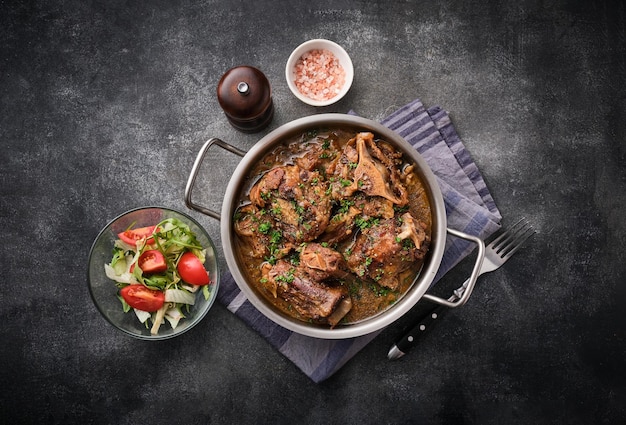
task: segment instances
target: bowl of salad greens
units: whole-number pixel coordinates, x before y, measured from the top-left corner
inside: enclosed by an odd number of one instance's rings
[[[161,207],[141,207],[124,213],[113,219],[100,231],[91,248],[88,263],[88,287],[93,302],[105,319],[117,329],[133,337],[148,340],[163,340],[179,335],[190,329],[203,319],[215,301],[219,285],[219,268],[214,244],[207,233],[197,221],[184,213]]]

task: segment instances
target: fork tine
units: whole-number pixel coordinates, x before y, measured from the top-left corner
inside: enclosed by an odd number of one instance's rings
[[[509,241],[517,235],[520,231],[520,229],[525,229],[523,228],[529,224],[525,218],[521,218],[519,221],[514,224],[507,230],[502,233],[495,239],[489,244],[496,252],[500,252],[504,246],[508,245]]]
[[[502,248],[500,254],[503,259],[506,260],[512,256],[536,231],[527,223],[525,228],[517,234],[516,238],[510,242],[507,246]]]
[[[529,229],[529,230],[524,236],[517,240],[517,244],[513,247],[507,252],[502,254],[502,259],[505,261],[509,259],[518,249],[522,247],[526,240],[530,238],[536,232],[532,229]]]

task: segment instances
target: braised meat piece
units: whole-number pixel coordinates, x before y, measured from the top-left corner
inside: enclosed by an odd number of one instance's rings
[[[374,140],[374,134],[367,132],[357,133],[356,137],[347,144],[334,167],[334,180],[331,185],[334,198],[343,198],[352,196],[356,191],[360,191],[369,196],[377,196],[382,197],[400,206],[406,205],[408,201],[408,195],[401,179],[398,167],[401,163],[401,155],[385,143],[377,144]]]
[[[351,138],[346,144],[337,158],[326,170],[330,178],[332,194],[334,199],[341,199],[349,197],[353,195],[357,188],[354,184],[354,169],[358,163],[359,158],[356,146],[356,138]]]
[[[370,197],[355,196],[355,205],[362,211],[362,215],[369,217],[391,218],[395,216],[394,204],[387,199],[378,196]]]
[[[306,170],[312,171],[315,170],[326,170],[335,160],[338,155],[340,148],[336,140],[336,136],[332,132],[327,134],[318,134],[313,141],[302,141],[298,143],[298,149],[302,150],[302,144],[306,144],[306,149],[304,154],[294,157],[295,164]]]
[[[271,269],[267,270],[265,285],[275,286],[277,296],[287,301],[294,310],[302,317],[317,320],[330,316],[345,294],[341,288],[327,286],[314,281],[308,275],[301,273],[296,273],[297,269],[293,265],[283,260],[279,260]]]
[[[285,256],[293,249],[295,245],[282,238],[282,234],[273,227],[273,219],[262,210],[253,205],[249,204],[239,208],[233,225],[241,243],[241,248],[245,256],[261,259],[266,259],[270,257],[277,259]]]
[[[354,219],[363,212],[359,209],[354,207],[352,202],[344,202],[344,207],[337,212],[331,219],[329,224],[324,233],[320,236],[319,241],[334,244],[346,240],[352,235],[354,227]]]
[[[300,254],[300,262],[299,266],[309,275],[315,280],[320,282],[331,278],[339,278],[345,276],[346,272],[346,266],[343,256],[338,252],[328,247],[318,243],[311,243],[304,246]]]
[[[354,197],[348,199],[343,199],[335,203],[339,206],[334,210],[335,213],[332,217],[328,226],[325,231],[319,238],[320,241],[333,244],[344,241],[352,235],[357,222],[358,217],[390,218],[394,217],[395,213],[392,203],[387,199],[380,197],[367,197],[360,193],[356,193]]]
[[[255,258],[264,258],[268,252],[268,240],[267,236],[259,232],[259,226],[261,222],[257,208],[252,205],[248,205],[239,209],[234,224],[235,231],[239,235],[242,242],[242,246],[243,254]]]
[[[327,183],[322,177],[319,172],[306,170],[296,165],[288,165],[276,167],[266,172],[250,191],[250,200],[253,205],[263,209],[273,220],[273,226],[289,241],[295,244],[312,241],[322,233],[329,224],[331,208],[330,200],[326,193]]]
[[[285,300],[303,317],[315,320],[327,318],[332,315],[330,324],[335,325],[349,310],[351,304],[341,301],[348,295],[344,287],[328,285],[326,281],[346,275],[345,263],[341,254],[329,248],[316,243],[305,245],[300,254],[299,264],[295,265],[285,260],[278,260],[274,266],[266,263],[263,268],[263,285],[272,294]],[[338,306],[342,306],[339,312],[334,312]]]
[[[405,213],[399,218],[376,220],[367,220],[361,224],[361,231],[355,239],[354,244],[349,247],[346,261],[349,268],[360,277],[367,277],[375,281],[380,285],[395,290],[399,285],[399,274],[406,270],[417,260],[423,259],[429,244],[429,240],[424,230],[426,226],[416,220],[409,213]]]

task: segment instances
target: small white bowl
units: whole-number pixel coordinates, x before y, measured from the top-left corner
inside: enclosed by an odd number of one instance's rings
[[[314,39],[303,43],[292,52],[287,61],[285,73],[288,86],[294,95],[304,103],[314,106],[327,106],[332,104],[343,98],[350,88],[354,77],[354,71],[352,62],[346,51],[339,45],[329,40],[323,39]],[[332,98],[325,100],[316,100],[303,94],[296,85],[296,64],[302,55],[312,50],[328,50],[337,58],[345,73],[344,83],[339,92]]]

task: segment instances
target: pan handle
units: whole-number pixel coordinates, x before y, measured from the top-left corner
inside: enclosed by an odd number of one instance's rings
[[[209,149],[215,145],[234,154],[243,157],[247,153],[217,138],[211,138],[202,146],[192,167],[185,190],[185,203],[188,208],[196,210],[205,214],[217,220],[221,220],[221,214],[213,210],[198,204],[195,204],[192,200],[192,193],[199,170],[200,167]]]
[[[470,277],[464,285],[465,289],[460,298],[454,294],[448,300],[429,294],[424,294],[422,297],[438,304],[453,308],[461,306],[465,304],[469,298],[473,290],[478,277],[480,273],[485,254],[485,246],[484,241],[477,237],[453,229],[447,228],[447,232],[454,236],[476,243],[478,249],[476,261]]]

